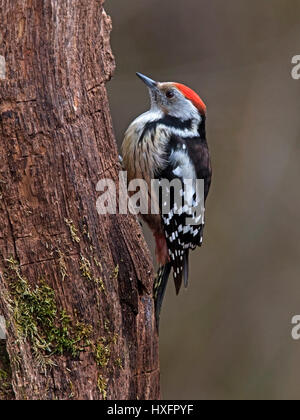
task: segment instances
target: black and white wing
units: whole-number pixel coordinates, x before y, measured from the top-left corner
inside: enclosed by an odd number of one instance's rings
[[[189,250],[201,246],[203,241],[204,219],[204,206],[206,197],[209,189],[211,178],[211,171],[209,158],[209,154],[206,142],[198,138],[181,138],[173,135],[169,144],[168,155],[168,166],[158,176],[161,188],[160,191],[160,208],[170,259],[170,263],[172,266],[176,292],[179,293],[183,277],[185,288],[188,283],[188,262]],[[170,184],[166,183],[166,179]]]

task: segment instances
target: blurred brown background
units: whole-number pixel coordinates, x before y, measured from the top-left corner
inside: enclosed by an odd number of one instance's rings
[[[207,205],[205,244],[202,249],[194,253],[191,263],[190,287],[177,298],[170,282],[161,317],[161,370],[163,399],[300,399],[300,343],[291,339],[291,317],[300,313],[300,198],[299,189],[300,167],[300,82],[291,78],[291,58],[300,52],[300,0],[254,0],[250,1],[228,0],[163,0],[107,0],[106,9],[113,19],[112,45],[117,61],[117,72],[108,86],[116,135],[119,145],[129,122],[148,107],[147,90],[134,74],[139,71],[159,80],[184,82],[198,92],[208,107],[208,139],[213,159],[214,179]]]

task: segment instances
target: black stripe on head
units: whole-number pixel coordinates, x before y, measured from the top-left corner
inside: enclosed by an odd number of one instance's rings
[[[187,120],[183,121],[178,118],[172,116],[166,115],[164,117],[155,121],[153,121],[146,123],[143,131],[139,139],[139,143],[141,143],[145,135],[150,131],[155,131],[158,125],[162,125],[168,127],[184,130],[188,129],[188,130],[192,129],[192,123],[193,123],[192,119]]]
[[[157,122],[168,127],[170,127],[182,130],[189,129],[187,130],[192,129],[192,119],[190,119],[183,121],[180,119],[169,115],[165,115],[162,119]]]

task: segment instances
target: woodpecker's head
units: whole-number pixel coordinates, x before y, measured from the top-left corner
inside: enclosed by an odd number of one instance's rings
[[[199,96],[190,88],[180,83],[164,82],[157,82],[138,72],[137,75],[147,86],[149,90],[151,102],[151,108],[154,110],[159,110],[166,114],[183,120],[187,120],[199,117],[199,113],[203,117],[206,113],[206,106]]]

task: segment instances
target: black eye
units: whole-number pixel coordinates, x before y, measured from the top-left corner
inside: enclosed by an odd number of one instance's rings
[[[174,92],[172,90],[168,90],[167,92],[166,90],[166,97],[170,99],[174,97]]]

